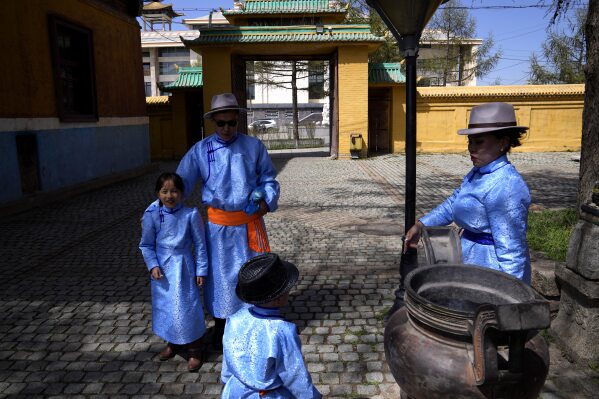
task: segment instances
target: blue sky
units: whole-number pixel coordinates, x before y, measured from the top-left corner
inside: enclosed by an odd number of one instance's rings
[[[551,18],[550,9],[545,7],[535,8],[508,8],[480,9],[480,7],[501,6],[511,7],[534,6],[541,4],[550,4],[552,0],[462,0],[462,5],[472,7],[469,14],[475,19],[477,26],[477,37],[484,39],[492,32],[495,42],[495,49],[502,48],[502,58],[491,73],[478,81],[478,85],[490,85],[499,80],[501,84],[526,84],[529,70],[529,59],[533,52],[540,53],[541,45],[547,36],[547,29]],[[234,0],[166,0],[165,3],[172,3],[174,9],[185,14],[185,18],[191,18],[208,14],[211,8],[231,8]],[[182,25],[175,24],[172,29],[182,29]],[[580,0],[584,4],[588,4],[587,0]],[[562,21],[557,27],[565,25]]]

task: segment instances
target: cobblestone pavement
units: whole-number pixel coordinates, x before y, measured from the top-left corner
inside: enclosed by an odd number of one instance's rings
[[[157,172],[16,215],[0,222],[1,257],[0,282],[0,397],[144,398],[217,397],[222,389],[219,380],[221,355],[208,349],[200,372],[188,373],[182,356],[162,363],[156,357],[163,344],[151,331],[148,276],[137,248],[140,233],[139,216],[153,197],[152,189]],[[315,382],[326,398],[398,398],[400,392],[384,361],[383,336],[383,316],[391,305],[396,284],[403,219],[404,156],[389,155],[363,160],[332,160],[322,157],[275,158],[282,190],[279,210],[266,217],[273,250],[299,266],[302,278],[292,294],[290,307],[285,310],[286,316],[297,324],[302,340],[305,360]],[[512,160],[531,186],[534,203],[546,207],[567,207],[575,204],[578,167],[570,153],[514,154]],[[418,210],[423,213],[448,196],[471,166],[464,155],[418,155]],[[599,375],[588,367],[570,362],[552,345],[552,367],[542,398],[590,398],[599,389]],[[174,170],[177,163],[164,163],[160,170]],[[190,203],[199,204],[196,191]]]

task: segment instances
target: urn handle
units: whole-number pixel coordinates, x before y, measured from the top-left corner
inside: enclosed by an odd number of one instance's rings
[[[545,329],[549,327],[550,321],[549,303],[545,301],[533,301],[524,303],[499,305],[484,304],[478,307],[471,331],[473,340],[474,360],[474,372],[476,385],[480,385],[497,382],[501,379],[517,375],[522,372],[522,356],[526,339],[526,335],[529,330]],[[507,370],[500,370],[498,366],[497,345],[497,337],[499,333],[506,333],[509,337],[509,361]]]

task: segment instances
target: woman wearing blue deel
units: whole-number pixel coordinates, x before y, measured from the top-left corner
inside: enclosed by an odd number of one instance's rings
[[[404,251],[410,246],[416,247],[424,226],[438,226],[447,225],[453,222],[462,229],[461,242],[464,263],[483,266],[510,274],[530,285],[531,273],[529,251],[526,236],[529,206],[531,201],[528,187],[516,169],[507,159],[507,154],[511,148],[519,146],[521,137],[528,127],[517,125],[514,108],[511,104],[497,102],[484,104],[472,108],[468,128],[459,130],[458,134],[468,136],[468,149],[474,167],[465,177],[460,187],[440,205],[423,217],[406,233]]]

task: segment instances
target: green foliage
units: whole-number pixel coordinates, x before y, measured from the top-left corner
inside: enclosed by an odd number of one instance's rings
[[[493,53],[494,41],[491,34],[477,47],[472,47],[471,40],[476,36],[476,22],[470,15],[467,9],[461,7],[460,0],[452,0],[436,11],[423,34],[421,42],[429,42],[440,56],[419,60],[419,68],[422,72],[441,77],[440,85],[445,86],[451,84],[461,85],[475,76],[481,78],[490,72],[496,65],[501,55],[501,49]]]
[[[551,259],[558,261],[565,261],[569,241],[571,233],[578,219],[578,215],[576,209],[564,209],[560,210],[548,210],[537,212],[532,212],[529,214],[527,238],[531,249],[545,253]]]
[[[576,9],[573,16],[565,17],[568,23],[567,29],[560,31],[553,30],[548,33],[548,37],[542,45],[541,56],[533,54],[530,60],[530,74],[529,83],[534,84],[561,84],[584,83],[585,80],[584,69],[586,62],[586,47],[585,26],[587,9]]]
[[[500,51],[493,53],[494,42],[491,35],[474,51],[470,51],[471,47],[468,40],[474,38],[476,31],[476,24],[466,9],[457,9],[460,5],[459,0],[453,0],[437,11],[423,33],[421,41],[432,43],[439,56],[426,59],[419,58],[419,74],[441,76],[442,85],[453,84],[460,85],[474,76],[481,77],[487,74],[494,68],[500,57]],[[396,40],[376,12],[369,7],[364,0],[348,0],[349,7],[345,23],[352,23],[369,24],[374,35],[384,37],[385,41],[380,48],[369,56],[369,62],[400,62],[403,58]],[[420,82],[429,82],[426,78]]]
[[[400,53],[398,45],[395,38],[391,35],[388,29],[377,13],[370,8],[364,0],[350,0],[345,3],[349,5],[348,11],[345,19],[343,23],[348,24],[366,24],[370,25],[372,33],[377,36],[383,37],[385,41],[377,50],[369,55],[369,62],[373,63],[394,62],[400,62],[403,58]]]

